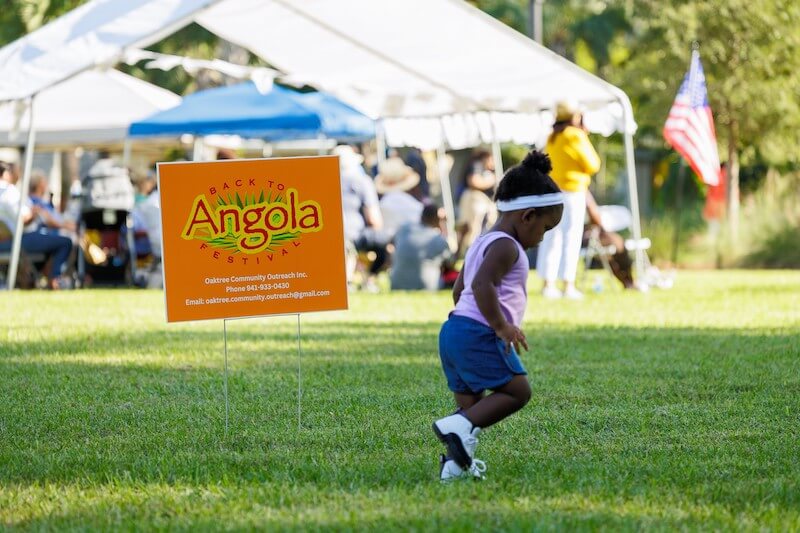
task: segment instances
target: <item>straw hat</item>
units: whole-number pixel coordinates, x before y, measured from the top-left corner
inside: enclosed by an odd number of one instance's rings
[[[555,117],[556,122],[566,121],[572,119],[575,115],[580,113],[580,109],[576,102],[572,101],[561,101],[556,104],[556,111],[555,109],[556,119]]]
[[[375,186],[378,193],[383,194],[394,191],[408,191],[418,184],[420,180],[420,176],[410,167],[405,164],[401,158],[397,157],[392,157],[385,160],[378,168],[378,174],[375,178]]]

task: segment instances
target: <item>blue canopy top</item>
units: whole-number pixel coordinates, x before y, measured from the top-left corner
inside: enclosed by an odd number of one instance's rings
[[[261,94],[252,81],[240,84],[204,90],[185,97],[180,105],[153,115],[130,126],[129,137],[225,134],[276,141],[315,138],[321,135],[334,139],[365,140],[374,137],[375,133],[373,121],[329,94],[316,92],[303,93],[275,85],[269,93]]]

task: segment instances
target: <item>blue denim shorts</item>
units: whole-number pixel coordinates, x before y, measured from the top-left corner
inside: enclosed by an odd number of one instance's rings
[[[505,344],[490,327],[473,319],[452,314],[442,326],[439,337],[439,352],[443,370],[450,390],[457,393],[478,394],[487,389],[496,389],[508,383],[516,375],[523,375],[527,373],[516,351],[512,345],[509,353],[505,353]]]

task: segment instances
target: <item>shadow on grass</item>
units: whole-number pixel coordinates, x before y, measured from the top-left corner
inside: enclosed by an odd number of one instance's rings
[[[5,399],[0,418],[0,484],[263,484],[310,487],[322,492],[413,490],[434,480],[439,447],[428,430],[431,420],[452,408],[434,349],[438,323],[400,323],[357,326],[347,323],[318,323],[306,333],[302,358],[302,427],[298,429],[296,337],[290,325],[269,334],[238,330],[232,343],[230,387],[231,425],[228,438],[224,437],[220,335],[205,331],[176,334],[131,333],[123,339],[103,334],[90,341],[77,336],[63,342],[16,342],[0,360],[0,397]],[[469,491],[511,490],[550,496],[587,493],[610,497],[673,494],[730,505],[766,502],[780,506],[798,505],[797,414],[800,404],[800,333],[755,334],[734,329],[585,329],[567,332],[553,327],[529,331],[532,352],[524,356],[535,393],[530,406],[483,436],[480,454],[492,465],[491,481]],[[186,366],[187,354],[218,357],[219,364]],[[104,363],[98,356],[123,355],[122,362]],[[50,359],[51,352],[90,360]],[[147,360],[149,353],[171,354],[172,358]]]
[[[218,331],[161,329],[83,333],[79,332],[58,338],[37,340],[13,339],[4,344],[0,357],[0,363],[7,357],[21,356],[28,357],[33,356],[42,357],[71,355],[92,356],[124,356],[130,358],[132,364],[140,363],[140,357],[167,355],[181,357],[198,354],[221,355],[223,350],[223,333],[221,323]],[[354,347],[371,352],[389,351],[403,343],[424,337],[424,342],[435,351],[439,324],[404,322],[393,322],[389,324],[359,324],[355,329],[352,322],[336,323],[318,323],[301,326],[302,349],[316,345],[325,346],[325,351],[332,355],[351,354],[356,355],[360,354]],[[245,348],[241,355],[252,356],[278,353],[282,355],[297,354],[297,335],[295,326],[287,323],[279,323],[267,331],[260,331],[258,326],[236,329],[228,325],[228,342],[234,344],[238,343]]]
[[[113,496],[77,502],[65,509],[22,521],[18,525],[30,529],[103,529],[124,526],[128,528],[187,529],[204,531],[229,530],[307,531],[312,530],[359,531],[476,531],[489,530],[540,531],[544,530],[593,531],[603,530],[636,531],[655,527],[662,530],[697,529],[729,530],[741,525],[740,518],[727,509],[716,506],[699,508],[688,503],[668,509],[663,501],[655,505],[640,501],[602,501],[575,494],[556,499],[527,497],[513,499],[508,494],[498,506],[497,500],[475,499],[465,506],[462,501],[481,492],[472,488],[455,485],[440,490],[435,486],[426,500],[410,499],[408,494],[388,490],[384,493],[356,492],[343,499],[335,493],[312,495],[287,488],[288,496],[279,500],[265,493],[265,487],[248,488],[247,492],[234,489],[210,497],[201,490],[183,489],[183,494],[165,493],[158,488],[144,487],[136,502],[123,502]],[[773,515],[773,524],[762,520],[761,527],[782,525]],[[276,488],[267,486],[268,491],[275,492]]]

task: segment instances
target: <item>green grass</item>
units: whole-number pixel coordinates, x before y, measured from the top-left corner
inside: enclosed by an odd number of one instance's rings
[[[644,294],[607,291],[581,302],[547,302],[532,294],[525,327],[532,349],[524,355],[535,395],[526,409],[483,433],[477,455],[489,464],[487,481],[440,485],[436,480],[439,445],[429,428],[432,420],[453,408],[435,354],[438,328],[450,307],[449,294],[353,294],[350,311],[302,316],[302,428],[297,428],[297,343],[294,316],[228,322],[230,431],[224,438],[222,321],[165,325],[162,294],[156,291],[104,290],[0,293],[0,400],[0,529],[63,530],[218,530],[222,529],[349,530],[800,530],[800,272],[680,272],[674,290]]]

